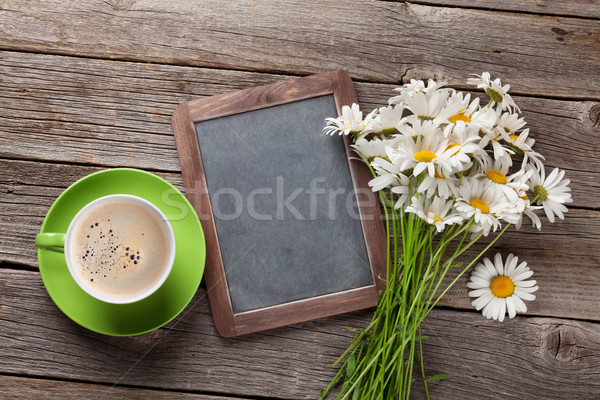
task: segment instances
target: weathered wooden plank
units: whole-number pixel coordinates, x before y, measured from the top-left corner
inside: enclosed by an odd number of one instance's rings
[[[36,379],[4,375],[0,375],[0,391],[4,399],[19,400],[37,399],[41,400],[64,399],[89,399],[120,400],[124,399],[133,400],[145,400],[149,399],[158,400],[223,400],[244,399],[237,397],[235,398],[160,390],[154,390],[138,388],[131,388],[84,383],[42,379]]]
[[[596,0],[559,1],[545,0],[510,0],[506,1],[484,0],[480,0],[476,2],[465,0],[418,0],[411,3],[435,6],[461,7],[474,8],[492,11],[514,11],[547,15],[568,16],[591,18],[600,18],[600,3]],[[400,0],[391,0],[395,2]]]
[[[600,239],[600,211],[572,209],[564,220],[554,224],[546,224],[541,233],[524,226],[521,231],[510,230],[488,254],[492,257],[497,249],[506,255],[511,251],[529,262],[540,285],[538,300],[531,305],[529,314],[562,317],[574,317],[600,321],[600,312],[597,306],[600,302],[600,294],[597,290],[597,283],[600,279],[600,248],[596,245]],[[57,196],[75,180],[99,169],[91,167],[21,161],[0,160],[0,206],[2,210],[0,217],[0,262],[9,262],[36,268],[37,256],[33,237],[38,233],[45,214]],[[446,297],[443,304],[455,307],[471,309],[464,284],[465,277]],[[183,185],[180,174],[165,173],[164,177],[181,189]],[[485,247],[483,243],[476,248],[481,249]]]
[[[331,365],[349,344],[352,335],[342,327],[364,327],[370,317],[369,310],[255,334],[235,339],[222,339],[215,331],[204,291],[200,290],[183,314],[164,328],[142,336],[126,338],[109,337],[93,333],[74,324],[56,308],[45,291],[39,275],[34,271],[0,269],[0,336],[1,372],[8,374],[30,375],[108,384],[141,385],[157,389],[181,389],[244,396],[266,396],[282,398],[315,398],[336,372]],[[496,393],[504,398],[593,399],[600,390],[600,324],[549,318],[517,318],[501,324],[486,320],[477,313],[434,309],[423,326],[423,334],[431,337],[426,342],[424,357],[429,373],[445,372],[453,376],[451,380],[431,385],[432,398],[451,398],[470,399],[493,398]],[[414,399],[424,398],[422,391],[416,382]]]
[[[496,253],[501,253],[504,260],[511,252],[519,257],[519,261],[526,261],[534,273],[532,279],[537,280],[539,290],[535,293],[537,297],[536,301],[527,303],[528,314],[558,316],[568,318],[580,318],[600,321],[600,309],[598,305],[599,298],[590,302],[585,298],[592,292],[596,291],[600,280],[600,252],[595,251],[600,240],[600,220],[596,220],[597,213],[592,219],[587,212],[573,210],[566,219],[553,224],[542,225],[542,232],[529,228],[523,227],[518,231],[513,228],[500,238],[494,246],[484,255],[493,260]],[[470,304],[473,299],[468,296],[467,284],[470,274],[470,270],[452,287],[440,301],[440,305],[469,309],[475,309]],[[465,266],[473,260],[489,239],[483,239],[477,251],[468,251],[461,259]],[[458,275],[460,267],[449,272],[445,282],[449,283]],[[550,310],[555,307],[561,310],[556,313]]]
[[[11,0],[0,3],[0,48],[4,49],[185,65],[304,74],[346,68],[355,79],[379,82],[398,82],[426,74],[449,80],[453,85],[462,84],[469,75],[487,70],[500,75],[520,93],[576,98],[598,98],[597,73],[600,63],[600,25],[589,20],[561,17],[506,13],[392,2],[358,2],[351,0],[313,0],[245,1],[224,3],[220,0],[204,0],[201,6],[183,0],[168,2],[156,0],[134,1],[57,1],[32,2]]]
[[[289,79],[287,76],[184,67],[8,52],[0,52],[0,77],[3,89],[0,95],[0,157],[23,159],[61,161],[110,166],[126,166],[179,172],[180,168],[170,122],[171,114],[178,103],[197,98]],[[520,106],[537,142],[537,149],[547,157],[547,165],[565,168],[573,184],[575,206],[599,208],[600,182],[595,178],[600,171],[600,140],[600,103],[589,101],[564,101],[517,96],[516,100]],[[355,84],[360,105],[366,110],[385,104],[395,85],[362,83]]]
[[[0,235],[0,261],[33,266],[37,266],[37,252],[35,248],[35,236],[39,231],[46,213],[56,198],[72,183],[85,176],[102,169],[97,167],[87,167],[59,164],[26,162],[14,160],[0,160],[0,174],[1,178],[0,201],[2,212],[0,216],[0,227],[3,231]],[[168,173],[158,173],[166,179],[185,193],[182,179],[180,174]]]

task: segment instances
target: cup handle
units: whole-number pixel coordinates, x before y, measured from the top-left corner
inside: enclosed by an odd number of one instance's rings
[[[35,242],[37,247],[43,249],[59,252],[64,252],[65,234],[61,233],[39,233],[36,237]]]

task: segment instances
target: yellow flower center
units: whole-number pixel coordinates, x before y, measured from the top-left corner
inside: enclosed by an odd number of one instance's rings
[[[487,203],[480,199],[475,198],[470,201],[470,205],[474,208],[478,209],[484,214],[488,214],[489,212],[489,207]]]
[[[443,173],[443,171],[439,171],[439,173],[437,169],[435,169],[434,176],[435,178],[442,179],[446,179],[446,178]]]
[[[492,170],[487,173],[487,177],[494,182],[498,184],[506,184],[506,179],[505,175],[504,175],[498,171],[494,170]]]
[[[512,140],[516,142],[519,136],[517,135],[509,135],[509,136]]]
[[[511,296],[514,292],[514,284],[511,279],[505,276],[496,276],[492,281],[490,287],[491,291],[493,295],[499,298],[505,298]]]
[[[430,162],[434,159],[438,157],[436,154],[428,150],[423,150],[418,152],[414,155],[414,159],[418,161],[419,162]]]
[[[529,199],[528,195],[524,192],[523,191],[522,196],[518,196],[522,199],[525,200],[529,200]]]
[[[443,219],[440,217],[436,215],[434,215],[434,219],[433,217],[434,223],[439,222],[443,222]]]
[[[452,123],[455,123],[460,120],[461,121],[463,121],[469,123],[472,121],[470,117],[465,115],[464,114],[465,110],[461,110],[456,114],[447,119]]]

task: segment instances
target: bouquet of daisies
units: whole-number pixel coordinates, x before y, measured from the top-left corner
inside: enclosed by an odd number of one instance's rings
[[[367,399],[408,399],[414,377],[413,366],[418,363],[427,396],[427,382],[447,378],[445,374],[427,377],[423,368],[421,322],[444,294],[495,242],[512,223],[518,229],[525,219],[540,230],[542,209],[550,223],[567,211],[564,203],[572,201],[564,171],[555,169],[546,177],[544,157],[533,149],[535,143],[516,104],[508,93],[509,85],[502,85],[499,79],[492,80],[487,72],[467,82],[485,90],[490,102],[482,106],[479,98],[445,87],[445,82],[415,80],[397,89],[397,96],[391,97],[387,106],[376,109],[364,117],[357,104],[343,107],[342,117],[326,119],[325,134],[352,135],[354,149],[370,169],[374,177],[369,184],[379,195],[383,207],[388,238],[387,289],[381,294],[371,323],[356,335],[347,351],[338,360],[342,365],[330,386],[322,391],[323,398],[338,381],[345,381],[338,398]],[[511,318],[519,311],[527,311],[523,300],[533,300],[537,286],[528,267],[511,254],[504,264],[499,254],[492,263],[488,258],[474,269],[469,285],[474,306],[487,317],[502,321],[507,313]],[[475,259],[463,264],[458,258],[482,237],[496,234]],[[461,272],[448,285],[441,283],[451,267],[459,267]]]

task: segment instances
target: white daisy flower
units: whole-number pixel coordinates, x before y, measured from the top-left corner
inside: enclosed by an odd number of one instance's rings
[[[427,124],[414,123],[416,124],[398,127],[400,131],[403,135],[397,144],[396,148],[389,154],[390,160],[400,166],[401,170],[413,169],[413,175],[417,176],[426,169],[430,176],[435,176],[436,166],[449,175],[452,171],[451,165],[444,154],[448,144],[448,140],[444,138],[439,128],[434,128],[432,133],[428,131],[429,127],[422,130],[416,127],[427,126]],[[413,132],[417,136],[412,136]]]
[[[512,210],[511,204],[507,202],[503,193],[491,185],[482,180],[474,178],[464,178],[462,185],[458,188],[459,196],[457,199],[456,208],[463,216],[467,220],[474,218],[474,223],[471,230],[475,233],[482,231],[486,237],[492,228],[494,232],[501,226],[500,220],[505,214],[509,214]]]
[[[486,163],[483,169],[482,174],[491,184],[496,186],[499,190],[503,192],[509,202],[516,203],[519,199],[518,193],[521,191],[526,191],[528,188],[527,182],[533,171],[526,171],[522,169],[518,170],[515,174],[508,175],[510,166],[502,160],[494,160],[496,161]]]
[[[497,121],[496,125],[494,129],[497,135],[501,137],[508,142],[510,140],[509,135],[514,134],[519,130],[526,124],[524,118],[519,118],[519,114],[516,113],[504,112]]]
[[[462,171],[469,168],[472,164],[472,158],[479,160],[486,155],[479,144],[480,140],[477,128],[470,125],[466,125],[464,121],[460,120],[454,124],[447,126],[445,130],[445,136],[448,137],[449,143],[444,153],[452,166],[457,171]]]
[[[417,120],[428,121],[434,121],[438,125],[440,121],[448,123],[448,118],[460,111],[462,105],[458,102],[448,103],[449,91],[437,91],[429,95],[421,92],[415,93],[410,97],[406,97],[404,101],[407,108],[414,114],[406,117],[409,122],[413,122]]]
[[[481,76],[475,74],[476,78],[469,78],[467,81],[468,84],[477,85],[478,88],[482,88],[494,103],[497,103],[501,105],[502,109],[509,109],[512,107],[520,112],[520,110],[511,97],[507,92],[511,88],[508,84],[503,86],[499,78],[492,81],[488,72],[484,72]]]
[[[368,184],[372,189],[375,192],[391,186],[400,185],[408,185],[409,183],[408,177],[402,172],[405,171],[401,169],[398,164],[388,161],[388,159],[379,158],[375,158],[371,164],[373,168],[378,176],[372,179]],[[387,146],[386,150],[389,154],[391,148]]]
[[[365,124],[363,121],[363,114],[360,110],[359,105],[354,102],[351,107],[347,106],[342,106],[342,116],[335,118],[326,118],[326,126],[323,130],[323,134],[332,135],[336,134],[343,135],[341,134],[347,135],[351,133],[356,134],[361,133],[365,128]]]
[[[474,112],[470,117],[471,120],[470,125],[476,126],[483,131],[487,133],[491,133],[493,129],[497,124],[500,118],[497,111],[493,108],[483,108]],[[490,136],[493,137],[493,135]]]
[[[527,308],[523,300],[532,301],[537,297],[532,294],[538,290],[537,282],[533,280],[528,280],[533,274],[525,261],[518,265],[518,258],[511,253],[503,264],[501,253],[495,256],[493,264],[488,258],[484,258],[482,262],[475,267],[467,284],[468,288],[473,289],[469,293],[469,297],[476,297],[472,304],[478,310],[482,310],[483,316],[502,322],[507,311],[509,318],[513,318],[517,312],[526,312]]]
[[[533,148],[535,141],[533,138],[528,138],[529,132],[529,128],[527,128],[518,135],[509,135],[509,141],[507,142],[512,148],[516,150],[517,154],[523,155],[522,168],[523,168],[529,163],[535,164],[536,168],[540,170],[544,168],[543,165],[544,156],[539,153],[534,151]]]
[[[393,147],[398,139],[381,139],[376,137],[369,140],[363,137],[358,139],[351,146],[357,153],[365,158],[369,162],[373,161],[376,157],[387,159],[386,147]]]
[[[459,109],[456,114],[452,115],[445,120],[438,118],[434,121],[438,123],[444,123],[452,125],[457,123],[459,120],[467,124],[472,123],[471,115],[478,109],[479,105],[479,98],[475,98],[473,102],[470,101],[471,95],[469,94],[464,95],[464,93],[453,90],[448,100],[447,101],[447,105],[455,104],[459,105]]]
[[[405,118],[396,126],[396,130],[399,132],[400,136],[411,138],[416,141],[419,137],[423,138],[433,136],[440,136],[440,130],[439,126],[435,124],[431,121],[426,121],[418,120],[410,122]]]
[[[421,182],[416,191],[425,195],[425,196],[432,197],[436,195],[442,198],[456,197],[458,194],[458,189],[459,179],[454,176],[453,174],[446,177],[442,171],[440,171],[436,168],[434,176],[432,177],[428,174],[424,175]]]
[[[565,171],[555,168],[548,177],[545,177],[545,171],[543,167],[540,172],[535,168],[530,168],[532,174],[529,182],[529,186],[534,195],[538,197],[537,204],[541,204],[549,221],[553,224],[555,215],[561,219],[564,219],[564,214],[568,210],[563,204],[568,202],[572,202],[569,185],[570,179],[563,179]]]
[[[420,80],[411,79],[410,83],[405,84],[403,87],[395,88],[394,91],[400,92],[400,95],[393,97],[388,100],[390,105],[403,103],[405,98],[411,96],[416,93],[425,93],[426,95],[430,95],[434,93],[447,84],[447,82],[439,82],[439,83],[429,79],[426,87],[424,81]],[[441,89],[444,90],[449,90],[447,89]]]
[[[443,231],[446,225],[451,225],[457,223],[461,223],[463,219],[453,208],[454,203],[452,200],[448,201],[439,197],[422,196],[418,197],[412,197],[410,206],[406,207],[405,211],[413,213],[429,224],[435,226],[438,233]]]
[[[372,132],[381,133],[389,136],[389,134],[393,133],[396,129],[396,125],[398,125],[402,119],[402,115],[405,108],[401,105],[383,107],[376,110],[377,111],[372,120],[368,122],[368,126]]]

